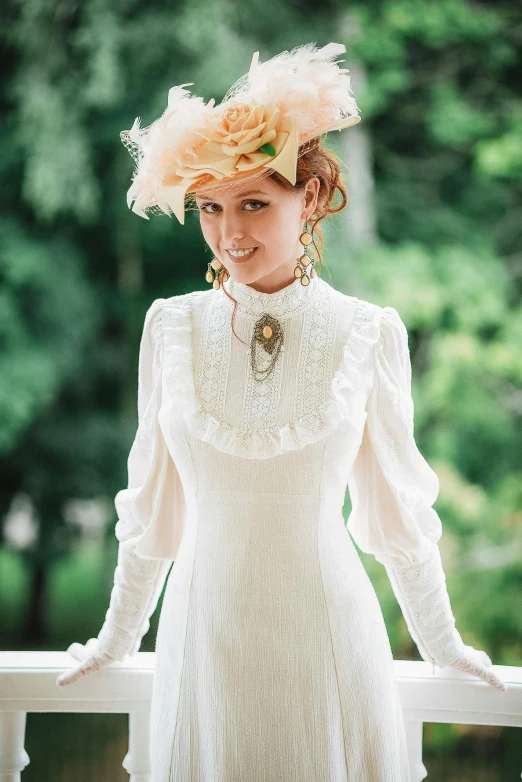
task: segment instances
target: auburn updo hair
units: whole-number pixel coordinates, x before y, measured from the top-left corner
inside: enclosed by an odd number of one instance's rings
[[[296,182],[294,186],[282,175],[274,170],[269,173],[270,178],[280,187],[290,192],[298,192],[304,190],[309,179],[317,177],[320,183],[316,208],[308,220],[313,239],[309,247],[313,249],[316,255],[314,267],[320,273],[324,240],[320,222],[330,215],[336,214],[344,209],[348,201],[347,188],[342,178],[341,169],[343,162],[336,153],[324,146],[325,133],[299,146],[296,170]],[[223,287],[223,291],[234,303],[234,308],[232,316],[232,329],[235,336],[243,342],[234,329],[234,320],[238,302]],[[217,276],[222,284],[225,271],[223,266]],[[337,191],[341,194],[341,201],[336,206],[334,203]]]

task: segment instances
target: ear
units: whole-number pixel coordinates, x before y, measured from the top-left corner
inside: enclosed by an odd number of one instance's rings
[[[318,198],[320,187],[320,181],[318,177],[314,176],[307,181],[304,193],[304,198],[305,204],[301,215],[301,219],[308,220],[315,210],[317,205]]]

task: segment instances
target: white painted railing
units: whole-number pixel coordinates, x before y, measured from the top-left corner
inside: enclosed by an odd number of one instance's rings
[[[63,688],[56,687],[56,676],[73,665],[73,660],[66,652],[0,652],[0,782],[21,782],[21,773],[30,761],[24,748],[26,712],[70,712],[129,713],[129,750],[123,760],[123,766],[130,776],[131,782],[149,782],[149,718],[155,653],[140,652],[125,663],[116,663]],[[411,769],[422,763],[422,744],[423,722],[431,722],[522,727],[522,667],[494,666],[494,670],[507,683],[507,690],[502,692],[475,678],[449,668],[440,669],[423,662],[395,661],[394,665],[406,722]]]

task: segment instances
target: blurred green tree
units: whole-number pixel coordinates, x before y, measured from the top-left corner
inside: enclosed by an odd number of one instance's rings
[[[136,423],[137,347],[145,310],[154,298],[204,287],[206,259],[195,214],[183,229],[168,217],[142,221],[126,209],[125,196],[133,165],[118,136],[139,114],[146,125],[164,110],[169,87],[192,81],[194,93],[219,101],[232,82],[248,69],[252,52],[259,48],[261,59],[307,41],[344,41],[363,122],[332,142],[349,162],[350,208],[328,227],[324,270],[342,290],[397,307],[409,328],[413,366],[417,440],[442,479],[438,508],[444,520],[447,550],[456,557],[448,579],[462,567],[485,570],[497,547],[516,543],[499,572],[511,574],[493,596],[490,621],[480,628],[479,644],[500,649],[502,659],[520,658],[520,624],[507,619],[503,601],[516,597],[520,582],[521,367],[517,347],[520,342],[521,232],[520,22],[517,4],[443,0],[428,5],[417,0],[382,0],[372,3],[285,3],[269,8],[258,0],[242,6],[223,1],[167,4],[97,0],[51,2],[10,0],[0,36],[4,76],[0,90],[3,112],[0,203],[2,207],[0,321],[2,348],[0,444],[5,478],[0,488],[2,511],[20,490],[30,493],[41,520],[40,537],[30,556],[35,573],[32,606],[39,606],[45,567],[70,547],[70,534],[63,520],[63,504],[72,497],[112,496],[125,479],[125,460]],[[368,180],[376,219],[371,241],[355,242],[358,194]],[[466,627],[476,606],[463,592],[458,617]],[[38,607],[30,622],[44,632]],[[367,157],[352,155],[364,147]]]

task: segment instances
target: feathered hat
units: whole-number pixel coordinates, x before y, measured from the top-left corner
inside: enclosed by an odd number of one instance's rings
[[[249,71],[229,89],[221,104],[216,105],[213,97],[208,103],[184,89],[193,82],[172,87],[169,91],[167,109],[149,127],[140,127],[139,116],[130,130],[122,131],[119,135],[136,163],[132,183],[127,194],[127,205],[137,214],[148,219],[146,212],[173,214],[184,224],[186,194],[203,186],[273,171],[279,172],[294,186],[299,146],[326,132],[350,127],[360,121],[359,111],[351,90],[349,69],[340,69],[334,59],[346,51],[346,46],[332,42],[319,49],[312,42],[278,54],[263,64],[259,62],[259,52],[254,53]]]

